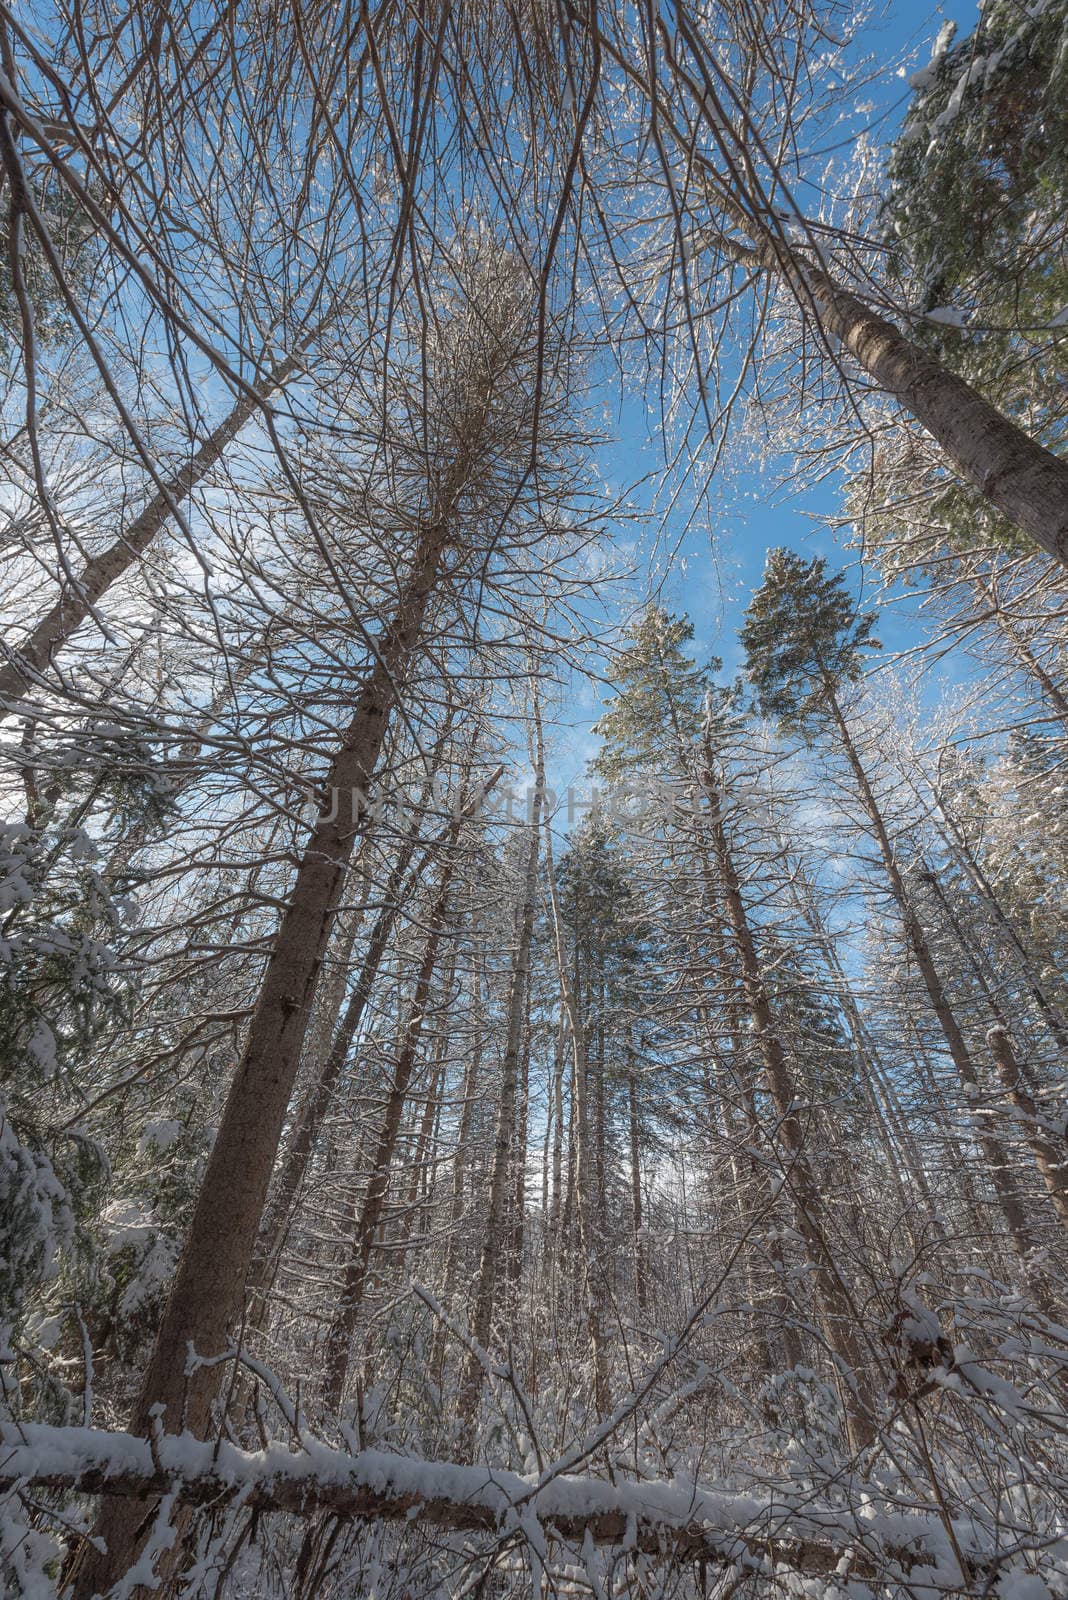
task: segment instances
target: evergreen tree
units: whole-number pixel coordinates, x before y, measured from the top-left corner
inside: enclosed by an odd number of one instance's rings
[[[857,791],[879,849],[890,891],[902,919],[905,935],[965,1094],[975,1103],[983,1090],[969,1044],[950,1000],[940,963],[936,961],[906,875],[898,842],[893,839],[841,702],[842,690],[862,677],[862,649],[876,646],[871,637],[874,615],[857,617],[841,575],[829,579],[821,558],[806,563],[789,551],[773,551],[769,557],[763,583],[748,609],[741,637],[747,652],[747,670],[762,709],[785,727],[809,734],[822,724],[832,726],[851,770]],[[1053,1306],[1046,1282],[1029,1267],[1033,1237],[1005,1145],[982,1115],[975,1116],[975,1133],[1014,1249],[1038,1302]]]
[[[32,317],[34,341],[44,345],[53,344],[70,335],[71,320],[64,292],[24,211],[19,213],[17,227],[20,284],[16,286],[11,267],[11,197],[6,169],[0,172],[0,351],[21,345],[25,337],[23,294]],[[93,227],[87,215],[73,200],[44,162],[33,170],[23,170],[23,180],[29,177],[35,204],[48,231],[49,242],[56,255],[68,290],[82,295],[88,286],[92,264]]]
[[[720,664],[714,661],[707,670],[698,667],[684,649],[694,638],[693,624],[651,604],[625,634],[625,643],[613,665],[614,699],[595,727],[603,742],[602,750],[592,767],[595,774],[610,781],[638,772],[657,777],[677,773],[684,753],[695,745],[702,729],[702,701],[710,686],[710,675]]]
[[[1006,0],[983,6],[975,30],[958,41],[951,21],[942,27],[930,63],[910,80],[914,94],[888,163],[890,187],[883,212],[893,271],[921,311],[938,313],[945,306],[984,325],[980,336],[962,341],[949,320],[926,324],[926,337],[938,343],[942,356],[996,392],[1000,401],[1034,388],[1034,374],[1004,370],[1006,349],[1032,335],[1036,360],[1046,368],[1042,388],[1047,402],[1064,412],[1063,393],[1058,401],[1043,330],[1053,330],[1068,298],[1068,267],[1064,255],[1068,191],[1068,4],[1063,0],[1023,9]]]
[[[829,700],[843,685],[857,682],[863,674],[863,651],[882,647],[872,636],[875,614],[859,615],[841,574],[828,574],[825,558],[806,560],[782,547],[769,552],[762,583],[746,613],[741,639],[746,655],[748,677],[755,687],[760,710],[789,730],[804,731],[829,711]]]
[[[836,1102],[838,1110],[855,1113],[860,1109],[859,1064],[834,999],[826,992],[827,975],[820,973],[806,951],[789,944],[772,928],[761,933],[759,952],[771,1003],[784,1038],[789,1039],[795,1071],[809,1098]]]
[[[137,970],[119,954],[132,907],[101,865],[135,821],[158,820],[166,813],[165,786],[152,740],[135,734],[101,739],[92,728],[72,728],[58,745],[40,749],[31,734],[22,743],[25,820],[0,823],[0,1327],[18,1320],[26,1295],[59,1274],[67,1248],[77,1241],[81,1258],[89,1242],[82,1227],[98,1197],[109,1162],[100,1146],[63,1114],[89,1059],[110,1031],[128,1020],[137,989]]]
[[[953,22],[943,25],[929,63],[910,80],[914,94],[889,158],[881,222],[892,287],[918,314],[913,337],[1053,452],[1062,454],[1068,441],[1068,412],[1063,377],[1068,322],[1068,2],[1027,7],[996,0],[982,7],[974,31],[957,40]],[[899,426],[882,446],[852,486],[851,500],[864,517],[866,546],[914,576],[917,549],[931,558],[998,547],[1027,554],[1018,529],[973,486],[949,475],[912,430]]]

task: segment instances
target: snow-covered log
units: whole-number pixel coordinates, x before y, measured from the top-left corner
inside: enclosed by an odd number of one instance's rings
[[[926,1582],[952,1589],[975,1580],[991,1563],[977,1554],[965,1556],[969,1571],[963,1574],[940,1524],[923,1516],[872,1510],[867,1518],[840,1508],[807,1505],[802,1512],[775,1497],[719,1490],[678,1480],[610,1482],[566,1474],[531,1479],[503,1470],[402,1457],[372,1450],[351,1455],[308,1440],[299,1452],[279,1442],[255,1454],[182,1436],[162,1435],[150,1442],[118,1431],[9,1424],[0,1430],[0,1492],[31,1487],[146,1499],[167,1493],[188,1506],[232,1501],[260,1511],[307,1515],[323,1512],[342,1518],[405,1521],[446,1530],[520,1536],[544,1556],[549,1543],[616,1545],[673,1560],[734,1564],[769,1572],[778,1566],[809,1576],[843,1576],[890,1583],[923,1570]],[[955,1529],[957,1546],[966,1545],[965,1529]]]

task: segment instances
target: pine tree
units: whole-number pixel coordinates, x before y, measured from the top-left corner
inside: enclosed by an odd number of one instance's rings
[[[787,1052],[758,946],[759,932],[747,904],[737,850],[725,820],[731,744],[737,739],[736,692],[713,685],[710,672],[699,671],[681,649],[693,636],[692,624],[652,609],[632,632],[633,645],[615,667],[623,692],[598,724],[606,745],[596,768],[607,775],[653,769],[683,786],[701,886],[704,920],[710,932],[726,922],[732,941],[728,983],[737,990],[736,1011],[747,1014],[763,1085],[774,1109],[773,1159],[781,1162],[797,1228],[811,1263],[815,1290],[827,1343],[840,1362],[847,1431],[853,1448],[864,1448],[874,1437],[874,1408],[850,1288],[830,1250],[827,1221],[806,1145],[798,1064]],[[756,1165],[762,1205],[770,1211],[774,1204],[766,1172]],[[796,1366],[799,1352],[789,1330],[785,1342],[789,1361]],[[761,1144],[767,1138],[751,1102],[754,1138]]]
[[[974,30],[958,39],[954,22],[944,24],[928,64],[911,78],[912,97],[887,162],[887,186],[879,220],[893,292],[916,313],[913,338],[1058,456],[1068,448],[1068,409],[1062,377],[1068,338],[1068,265],[1064,219],[1068,209],[1068,5],[1062,0],[1022,9],[1009,0],[983,4]],[[999,513],[978,487],[945,474],[944,458],[904,422],[880,433],[879,448],[850,485],[850,500],[864,523],[865,550],[914,581],[919,560],[927,572],[945,574],[961,556],[980,565],[967,576],[977,589],[990,589],[983,571],[992,550],[1027,556],[1031,548],[1012,520]],[[1026,644],[995,606],[1006,645],[1016,656],[1028,653]],[[977,607],[988,611],[990,594]]]
[[[849,764],[860,799],[877,842],[889,885],[932,1007],[966,1095],[980,1096],[981,1082],[972,1055],[950,1000],[876,795],[840,700],[844,690],[862,676],[863,649],[874,648],[872,615],[858,617],[842,575],[829,576],[821,557],[806,562],[790,551],[776,550],[769,554],[763,582],[747,612],[741,636],[747,657],[747,670],[761,709],[787,729],[808,737],[821,729],[833,729]],[[1024,1208],[1004,1145],[981,1112],[976,1113],[976,1135],[1016,1253],[1026,1270],[1033,1244]],[[1037,1296],[1049,1304],[1049,1294],[1039,1275],[1029,1274]]]
[[[685,752],[693,749],[701,731],[703,698],[711,686],[709,670],[699,668],[684,651],[695,635],[692,623],[651,605],[625,633],[623,647],[613,664],[612,677],[614,693],[609,707],[594,728],[604,745],[592,768],[595,774],[611,782],[638,772],[656,778],[677,773]]]
[[[823,557],[806,562],[794,552],[780,548],[769,552],[761,585],[747,610],[741,636],[749,679],[754,685],[761,711],[791,731],[805,733],[824,717],[833,716],[831,699],[843,686],[857,682],[864,673],[864,651],[881,648],[872,636],[875,614],[859,615],[841,575],[829,574]]]
[[[1055,448],[1064,445],[1068,409],[1058,377],[1066,336],[1058,319],[1068,302],[1064,220],[1068,207],[1068,5],[1062,0],[1022,11],[1009,0],[984,5],[974,31],[956,40],[952,22],[942,28],[930,63],[912,78],[913,96],[888,163],[889,190],[882,217],[893,276],[921,312],[933,314],[917,333],[942,359]],[[958,514],[951,518],[954,542],[968,543],[990,528],[978,493],[957,487]],[[997,531],[1011,544],[1016,532],[1003,521]]]

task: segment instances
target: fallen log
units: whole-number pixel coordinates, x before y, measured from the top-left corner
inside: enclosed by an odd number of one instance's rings
[[[597,1478],[562,1475],[539,1480],[492,1468],[421,1460],[371,1450],[349,1455],[310,1439],[297,1451],[280,1441],[257,1453],[197,1440],[190,1435],[162,1435],[150,1441],[117,1431],[9,1423],[0,1428],[0,1493],[32,1488],[145,1499],[166,1494],[191,1507],[235,1503],[266,1513],[328,1514],[342,1519],[411,1522],[441,1530],[526,1538],[543,1555],[549,1543],[612,1545],[674,1561],[701,1561],[771,1573],[777,1566],[810,1577],[832,1576],[893,1585],[924,1569],[924,1583],[958,1592],[973,1587],[990,1569],[991,1561],[969,1557],[963,1574],[941,1526],[934,1518],[889,1511],[865,1520],[845,1509],[807,1505],[802,1512],[777,1499],[678,1482],[632,1480],[611,1484]]]

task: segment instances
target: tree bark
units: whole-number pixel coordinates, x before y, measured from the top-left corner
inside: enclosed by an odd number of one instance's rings
[[[631,1206],[635,1291],[638,1309],[644,1312],[647,1302],[646,1275],[643,1230],[642,1184],[638,1106],[637,1068],[632,1039],[628,1038],[627,1062],[628,1066],[628,1121],[630,1154]]]
[[[498,1268],[502,1266],[508,1240],[507,1191],[515,1145],[519,1061],[536,905],[540,831],[544,792],[544,759],[539,745],[535,765],[535,784],[523,880],[523,899],[509,989],[506,1038],[501,1070],[497,1120],[484,1237],[472,1307],[472,1333],[477,1345],[487,1349],[492,1328]],[[465,1451],[470,1448],[470,1436],[481,1390],[482,1366],[473,1354],[468,1362],[458,1408]]]
[[[555,1248],[561,1224],[563,1193],[564,1093],[566,1035],[566,1015],[561,1007],[555,1034],[551,1092],[553,1112],[553,1128],[551,1158],[551,1195],[548,1213],[548,1224],[550,1247]]]
[[[1036,682],[1062,726],[1063,732],[1068,733],[1068,697],[1031,648],[1025,636],[1014,625],[1010,610],[1002,603],[997,584],[997,573],[988,567],[985,571],[976,568],[969,571],[969,578],[984,608],[983,618],[990,616],[1022,670]]]
[[[45,1466],[16,1432],[3,1439],[0,1494],[27,1487],[97,1493],[144,1503],[172,1494],[182,1506],[240,1506],[254,1511],[421,1525],[462,1533],[482,1532],[498,1541],[504,1513],[536,1519],[545,1538],[581,1549],[584,1543],[615,1545],[674,1562],[703,1560],[736,1569],[741,1551],[759,1568],[768,1560],[812,1577],[850,1579],[884,1585],[896,1571],[945,1565],[944,1534],[934,1520],[917,1513],[911,1523],[899,1514],[895,1536],[900,1542],[857,1541],[847,1511],[840,1512],[841,1536],[828,1536],[828,1524],[837,1520],[820,1506],[808,1527],[803,1509],[790,1517],[773,1499],[761,1508],[750,1494],[738,1496],[736,1520],[726,1521],[730,1492],[713,1487],[711,1515],[702,1508],[703,1488],[696,1486],[692,1515],[680,1495],[678,1508],[658,1509],[656,1495],[643,1504],[639,1485],[557,1474],[539,1488],[511,1473],[370,1452],[347,1455],[317,1446],[318,1473],[298,1454],[286,1468],[282,1452],[257,1457],[223,1443],[215,1460],[211,1446],[162,1437],[154,1461],[147,1442],[97,1429],[54,1430],[61,1440],[74,1431],[80,1436],[77,1463],[65,1471]],[[971,1591],[988,1585],[997,1561],[974,1557],[953,1584]],[[451,1491],[439,1488],[446,1474]],[[772,1537],[765,1523],[781,1530]]]
[[[333,918],[366,806],[364,797],[374,774],[400,684],[420,647],[431,601],[438,587],[445,555],[458,533],[456,523],[463,496],[494,466],[493,407],[502,378],[518,358],[514,338],[498,337],[463,371],[445,423],[449,446],[429,475],[411,563],[393,620],[380,637],[352,717],[324,784],[329,811],[315,823],[275,938],[241,1062],[233,1080],[183,1252],[134,1411],[133,1431],[146,1435],[156,1423],[205,1436],[223,1375],[222,1365],[201,1365],[187,1375],[190,1348],[206,1359],[222,1355],[240,1307],[286,1113],[305,1040]],[[112,1583],[136,1555],[147,1507],[112,1503],[105,1508],[93,1542],[85,1544],[77,1571],[74,1600],[83,1600]]]
[[[203,481],[250,419],[265,406],[270,398],[301,370],[303,354],[322,329],[322,321],[306,334],[295,350],[239,396],[229,412],[182,467],[166,480],[108,549],[88,561],[76,581],[65,585],[59,598],[20,645],[9,648],[9,661],[0,670],[0,715],[4,714],[4,702],[26,694],[116,581],[138,560],[195,487]]]
[[[1059,1144],[1048,1134],[1035,1102],[1023,1084],[1020,1068],[1007,1031],[1001,1026],[990,1030],[988,1038],[998,1075],[1011,1103],[1019,1114],[1023,1132],[1030,1146],[1037,1166],[1061,1225],[1068,1230],[1068,1146],[1063,1135]]]
[[[803,1352],[796,1324],[797,1318],[786,1289],[787,1262],[776,1224],[780,1208],[774,1195],[767,1163],[757,1153],[768,1138],[757,1109],[751,1085],[746,1081],[742,1087],[743,1115],[749,1136],[748,1165],[753,1208],[774,1225],[765,1231],[764,1249],[773,1276],[768,1308],[782,1344],[782,1363],[776,1362],[766,1318],[758,1318],[748,1359],[754,1371],[770,1376],[782,1366],[791,1371],[802,1364]],[[724,989],[724,1000],[736,1061],[743,1062],[748,1052],[737,999],[738,973],[728,960],[715,881],[716,875],[703,837],[695,842],[700,855],[702,888],[713,963]],[[721,1094],[723,1127],[731,1146],[732,1194],[741,1234],[747,1229],[746,1201],[735,1147],[745,1148],[747,1142],[742,1126],[736,1126],[732,1108]],[[725,1067],[707,1005],[697,1007],[712,1067],[719,1081],[723,1080]],[[744,1263],[750,1307],[756,1312],[761,1301],[751,1250],[745,1250]],[[712,1074],[706,1070],[710,1133],[716,1126]],[[695,970],[702,969],[697,949],[690,950]],[[710,1201],[716,1202],[715,1184],[709,1183]]]
[[[811,884],[798,863],[789,878],[792,897],[818,943],[824,961],[835,982],[837,997],[844,1013],[858,1061],[866,1099],[883,1147],[887,1167],[906,1223],[912,1232],[914,1203],[906,1191],[901,1175],[903,1167],[922,1201],[925,1222],[931,1224],[943,1238],[944,1231],[923,1170],[922,1162],[892,1085],[881,1064],[879,1054],[864,1022],[831,937],[817,905]]]
[[[946,826],[948,842],[957,858],[1000,927],[1019,955],[1024,976],[1029,990],[1059,1048],[1068,1053],[1068,1025],[1058,1009],[1045,993],[1034,970],[1033,959],[1014,923],[1001,904],[995,888],[987,876],[951,807],[947,806],[941,791],[935,787],[932,791],[936,806]]]
[[[766,1085],[778,1115],[777,1136],[785,1152],[784,1171],[801,1235],[811,1263],[825,1338],[844,1368],[842,1385],[843,1403],[851,1448],[858,1451],[872,1444],[876,1434],[875,1413],[864,1355],[858,1337],[860,1321],[849,1291],[838,1270],[827,1233],[825,1211],[804,1148],[804,1133],[797,1111],[797,1095],[766,990],[723,817],[720,794],[714,778],[712,751],[706,742],[706,766],[699,777],[708,807],[708,820],[728,917],[739,957],[743,987],[762,1061]]]
[[[476,959],[473,964],[470,982],[474,1032],[462,1085],[460,1117],[453,1160],[452,1189],[449,1211],[449,1221],[443,1279],[443,1302],[447,1310],[452,1312],[459,1266],[461,1243],[460,1223],[463,1217],[468,1155],[470,1146],[483,1044],[483,1033],[478,1015],[481,992],[481,975]],[[439,1321],[435,1331],[431,1370],[438,1375],[439,1388],[443,1386],[443,1368],[447,1330],[445,1324]]]
[[[934,356],[832,278],[813,253],[793,245],[783,231],[770,228],[761,198],[747,193],[741,166],[724,174],[677,124],[668,105],[645,74],[623,59],[624,69],[642,91],[656,99],[658,114],[706,186],[709,206],[721,205],[733,226],[753,241],[749,246],[721,232],[715,241],[724,252],[789,286],[803,315],[833,339],[837,339],[876,386],[917,419],[938,444],[959,474],[1060,564],[1068,567],[1068,462],[1043,447]],[[702,120],[713,125],[724,119],[700,34],[680,4],[672,8],[676,26],[698,64],[696,77],[679,60],[662,20],[659,31],[672,76],[692,94]],[[577,26],[588,29],[590,20],[569,7]],[[619,63],[621,55],[599,29],[599,36]]]
[[[876,385],[916,418],[941,447],[961,477],[976,487],[995,507],[1062,566],[1068,567],[1068,463],[1039,444],[936,358],[813,264],[802,264],[780,244],[768,242],[757,247],[761,264],[791,284],[805,309],[811,307],[824,330],[838,338]]]
[[[204,1436],[224,1372],[220,1366],[201,1366],[187,1376],[186,1365],[190,1349],[207,1358],[223,1352],[240,1308],[277,1149],[310,1018],[326,945],[362,814],[354,797],[367,793],[396,697],[396,682],[417,647],[447,540],[447,523],[435,522],[424,531],[414,568],[392,624],[379,641],[374,664],[360,692],[349,728],[328,774],[324,793],[337,801],[315,825],[275,939],[241,1063],[235,1073],[189,1231],[134,1412],[133,1431],[147,1435],[159,1410],[166,1426]],[[97,1531],[107,1553],[84,1545],[74,1593],[81,1600],[111,1584],[132,1556],[147,1508],[135,1501],[107,1503]]]
[[[416,887],[435,851],[448,841],[450,824],[421,853],[417,864],[409,871],[417,840],[413,835],[405,844],[394,863],[383,894],[383,906],[373,926],[355,986],[350,995],[322,1069],[311,1084],[296,1116],[294,1128],[265,1212],[256,1256],[249,1274],[249,1292],[260,1291],[277,1256],[320,1129],[346,1065],[354,1039],[359,1031],[394,925],[408,897]],[[498,767],[481,790],[483,799],[498,780],[503,768]]]
[[[446,1039],[439,1035],[423,1108],[418,1122],[410,1168],[408,1189],[401,1203],[399,1217],[395,1218],[392,1225],[397,1237],[396,1249],[390,1251],[390,1272],[393,1282],[402,1284],[409,1251],[418,1245],[425,1232],[427,1207],[431,1185],[432,1148],[434,1144],[434,1131],[440,1109],[444,1077],[444,1065],[441,1058]],[[446,992],[451,985],[451,973],[446,971],[443,987]]]
[[[509,1319],[514,1319],[522,1280],[526,1233],[527,1151],[529,1136],[530,1102],[530,1074],[532,1043],[531,1022],[532,994],[529,973],[525,997],[523,1030],[517,1078],[517,1110],[511,1173],[512,1187],[506,1269]]]
[[[376,1233],[383,1216],[391,1178],[393,1159],[410,1080],[416,1064],[440,945],[447,928],[450,893],[457,863],[457,847],[462,827],[471,809],[467,796],[450,825],[438,887],[428,918],[427,935],[372,1163],[364,1199],[355,1220],[349,1258],[335,1315],[327,1336],[323,1358],[322,1394],[325,1407],[335,1412],[340,1409],[348,1371],[351,1340],[362,1304]]]
[[[574,1163],[573,1198],[578,1235],[578,1259],[585,1289],[587,1323],[594,1377],[594,1402],[598,1416],[605,1417],[611,1409],[611,1393],[604,1326],[604,1266],[600,1255],[606,1241],[597,1239],[594,1230],[594,1196],[592,1192],[596,1179],[590,1137],[585,1033],[578,996],[568,960],[553,861],[549,819],[545,817],[545,867],[559,984],[572,1046],[572,1112]],[[535,705],[535,722],[539,751],[541,746],[540,716]]]
[[[1031,1246],[1024,1207],[1011,1175],[1008,1154],[994,1134],[983,1125],[974,1103],[982,1093],[982,1086],[956,1017],[949,1003],[923,929],[903,880],[879,806],[829,677],[825,673],[826,700],[837,728],[863,804],[876,838],[893,897],[903,921],[906,938],[920,972],[931,1005],[971,1107],[976,1136],[1015,1251],[1026,1271]]]

